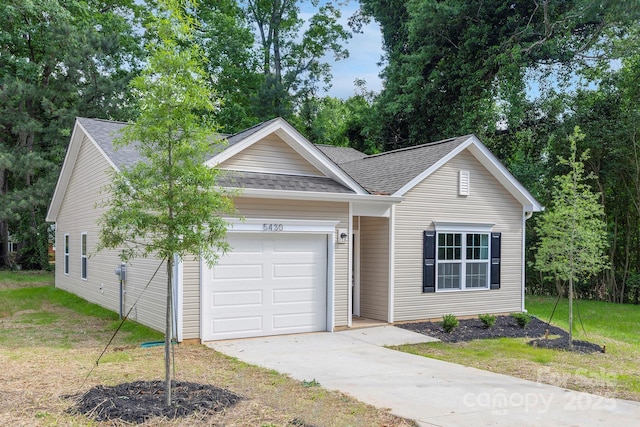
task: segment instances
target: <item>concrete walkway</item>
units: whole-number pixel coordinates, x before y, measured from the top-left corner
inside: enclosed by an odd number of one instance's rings
[[[382,408],[389,408],[394,415],[414,420],[421,426],[545,426],[640,426],[640,403],[602,397],[502,375],[387,349],[382,345],[395,345],[433,340],[422,335],[391,326],[384,326],[331,333],[318,333],[223,341],[207,343],[211,348],[245,362],[276,370],[298,380],[316,380],[325,388],[339,390],[369,404]],[[595,376],[593,380],[603,382],[608,379]],[[556,383],[563,384],[560,377]]]

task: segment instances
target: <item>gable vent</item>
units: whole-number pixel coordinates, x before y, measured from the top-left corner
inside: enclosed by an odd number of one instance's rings
[[[460,170],[459,173],[459,195],[462,196],[468,196],[470,193],[470,171],[466,170]]]

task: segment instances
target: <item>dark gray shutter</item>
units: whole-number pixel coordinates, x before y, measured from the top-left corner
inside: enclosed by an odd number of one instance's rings
[[[500,289],[500,279],[501,237],[501,233],[491,233],[491,255],[490,278],[490,289]]]
[[[436,231],[424,231],[423,242],[423,292],[435,292],[436,278]]]

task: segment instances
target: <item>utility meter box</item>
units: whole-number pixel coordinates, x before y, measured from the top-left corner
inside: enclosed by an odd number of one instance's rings
[[[122,281],[125,281],[126,279],[126,264],[122,263],[115,269],[115,274],[120,277],[118,278]]]

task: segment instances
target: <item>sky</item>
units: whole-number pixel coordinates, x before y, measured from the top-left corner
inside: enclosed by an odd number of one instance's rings
[[[343,99],[354,95],[354,80],[357,78],[366,80],[368,90],[378,93],[382,88],[382,82],[379,76],[382,69],[379,65],[383,54],[382,45],[382,36],[378,24],[373,20],[363,28],[363,33],[354,35],[345,44],[349,52],[349,57],[338,61],[334,60],[332,56],[328,56],[324,59],[331,64],[333,77],[332,87],[326,92],[321,92],[317,95],[322,96],[326,95]],[[340,21],[343,26],[348,29],[347,22],[349,18],[359,7],[359,2],[351,0],[347,4],[340,6],[342,16]],[[309,1],[305,1],[301,6],[301,16],[305,19],[317,10],[311,5]]]

